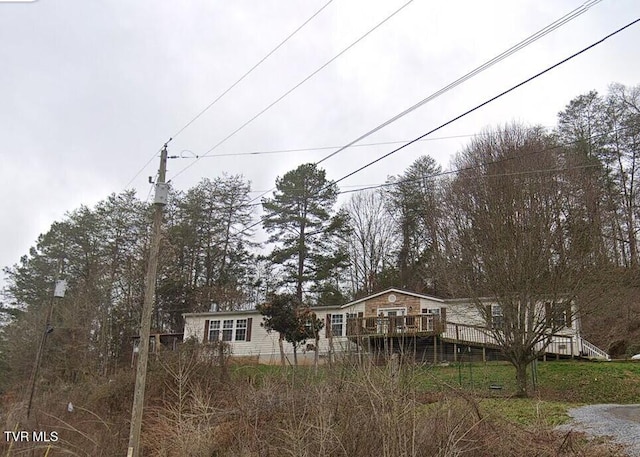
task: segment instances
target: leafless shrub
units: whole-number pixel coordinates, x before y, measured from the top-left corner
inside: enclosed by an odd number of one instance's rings
[[[564,435],[554,432],[543,420],[530,427],[517,426],[490,416],[483,416],[475,398],[451,388],[426,393],[418,381],[424,373],[409,365],[375,366],[365,361],[360,363],[338,363],[316,374],[312,369],[287,370],[248,366],[229,368],[230,381],[220,381],[220,367],[196,352],[187,352],[154,360],[150,367],[143,430],[144,456],[270,457],[275,456],[300,456],[355,457],[377,455],[384,457],[494,457],[575,456],[588,457],[620,455],[618,451],[605,442],[588,441],[579,434]],[[66,455],[115,457],[121,455],[126,447],[129,413],[124,403],[132,400],[122,393],[132,390],[130,375],[123,375],[87,394],[72,415],[65,411],[63,399],[70,395],[80,398],[78,392],[53,395],[39,409],[39,426],[43,429],[60,431],[63,439],[50,448],[49,456]],[[6,431],[17,425],[12,422],[20,411],[19,405],[1,416]],[[31,449],[26,445],[14,446],[8,455],[21,455]],[[7,455],[7,443],[0,443],[0,455]],[[123,398],[116,402],[118,391]]]

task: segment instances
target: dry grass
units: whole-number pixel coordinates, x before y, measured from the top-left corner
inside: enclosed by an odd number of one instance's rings
[[[189,364],[182,363],[183,370],[172,371],[164,395],[165,402],[155,408],[145,424],[146,450],[150,456],[281,456],[302,457],[319,456],[354,457],[376,455],[384,457],[453,456],[615,456],[619,452],[606,444],[590,442],[575,434],[561,435],[542,425],[527,428],[482,416],[474,398],[458,391],[427,394],[417,389],[412,367],[397,368],[347,364],[339,365],[318,378],[311,370],[271,371],[259,377],[236,376],[233,382],[217,382],[215,367],[210,367],[203,380]],[[191,377],[178,374],[190,372]]]
[[[267,370],[239,369],[229,377],[226,369],[202,359],[197,352],[187,350],[153,363],[150,368],[148,393],[143,430],[145,456],[243,457],[290,456],[357,457],[375,455],[385,457],[581,456],[586,457],[623,455],[605,443],[596,443],[574,434],[560,435],[543,424],[527,427],[485,416],[473,396],[452,389],[426,392],[414,378],[419,372],[410,367],[339,364],[317,375],[311,370]],[[34,455],[115,456],[123,456],[127,445],[129,413],[133,380],[131,373],[124,373],[108,382],[51,391],[38,398],[37,424],[19,424],[20,428],[29,427],[60,432],[61,440],[49,449],[38,447]],[[0,456],[28,455],[35,447],[32,443],[13,446],[9,451],[7,443],[0,443]],[[13,430],[24,406],[15,401],[12,412],[1,416],[5,430]],[[73,398],[76,409],[72,414],[65,411],[68,398]]]

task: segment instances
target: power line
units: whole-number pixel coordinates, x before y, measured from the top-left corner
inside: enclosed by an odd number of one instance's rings
[[[225,153],[208,155],[206,158],[211,158],[233,156],[263,155],[296,152],[318,151],[338,148],[341,146],[321,146],[319,147],[295,148],[272,150],[262,150],[242,152]],[[419,141],[436,141],[474,137],[483,135],[480,133],[464,134],[427,138],[420,139]],[[411,140],[397,140],[392,141],[365,143],[352,145],[351,147],[365,147],[380,146],[398,144],[403,144]],[[189,150],[183,150],[180,155],[169,156],[168,158],[175,159],[196,159],[200,156],[195,155]],[[258,191],[253,191],[253,193],[259,192],[263,192],[267,193],[273,190],[273,189]],[[182,154],[186,152],[192,153],[191,157]]]
[[[321,146],[319,147],[296,148],[288,149],[270,150],[227,153],[214,154],[206,156],[206,158],[211,158],[233,156],[262,155],[296,152],[317,151],[339,148],[341,146]],[[410,140],[399,140],[395,141],[378,142],[370,143],[365,143],[353,145],[353,147],[366,147],[398,144],[402,144]],[[420,141],[433,141],[464,138],[476,136],[479,134],[460,134],[462,135],[457,135],[429,138],[424,139]],[[181,154],[168,157],[174,159],[178,158],[183,159],[198,159],[199,155],[193,155],[189,157]],[[184,152],[192,152],[186,150]]]
[[[482,175],[481,178],[486,178],[523,175],[544,173],[551,172],[560,172],[571,171],[581,169],[598,167],[600,164],[588,164],[584,165],[560,168],[538,169],[514,172],[509,172],[494,174]],[[435,174],[409,180],[405,180],[380,184],[362,188],[338,192],[339,195],[377,189],[394,186],[413,181],[422,181],[426,179],[430,179],[442,176],[442,175],[458,173],[468,169],[463,169],[461,170],[450,170],[441,174]],[[470,167],[469,169],[477,168],[488,164],[483,164],[478,166]]]
[[[334,0],[330,0],[319,9],[262,58],[231,85],[181,128],[167,141],[167,143],[179,135],[212,107],[229,92],[233,89],[287,42],[326,8]],[[160,148],[134,176],[127,184],[124,188],[127,188],[157,156],[161,152],[162,148]]]
[[[325,4],[303,23],[291,33],[252,67],[246,72],[235,82],[230,86],[186,124],[171,137],[174,138],[180,134],[214,105],[237,85],[241,82],[259,66],[302,29],[327,7],[334,0],[330,0]]]
[[[530,77],[506,90],[478,105],[470,109],[411,141],[368,163],[354,171],[331,183],[330,185],[336,184],[401,150],[434,132],[450,124],[483,107],[522,86],[578,56],[602,43],[608,39],[639,22],[640,22],[640,17],[588,46],[538,73]],[[246,231],[260,224],[263,221],[258,221],[240,232]]]
[[[484,71],[553,31],[577,17],[581,15],[594,5],[602,0],[589,0],[579,7],[568,13],[542,29],[471,71],[398,114],[334,152],[328,155],[315,164],[319,164],[341,152],[345,149],[394,122],[434,99],[465,82],[476,75]]]
[[[581,15],[602,0],[589,0],[583,4],[533,34],[469,72],[396,115],[352,141],[336,150],[315,163],[317,165],[333,157],[337,154],[352,146],[396,121],[420,107],[461,84],[517,52]],[[257,197],[254,200],[261,197],[274,190],[274,187],[272,189]]]
[[[363,185],[365,184],[342,186],[342,188],[357,187],[357,189],[338,191],[339,195],[389,187],[436,178],[471,170],[487,166],[524,158],[547,152],[565,148],[581,143],[584,139],[572,141],[559,144],[542,149],[515,156],[507,157],[462,168],[444,171],[437,173],[382,183]],[[587,166],[578,166],[567,168],[562,168],[539,170],[532,170],[525,172],[519,172],[491,175],[484,175],[484,177],[505,176],[530,173],[531,172],[558,171],[567,171],[575,169],[589,168],[596,165],[589,165]],[[610,131],[592,135],[586,139],[591,140],[617,133],[632,128],[630,127],[621,127]],[[261,202],[256,204],[248,204],[247,207],[260,206]],[[473,134],[467,136],[483,136],[483,133]],[[254,191],[250,193],[263,192],[264,191]]]
[[[124,187],[125,189],[129,187],[133,182],[146,168],[157,156],[161,151],[163,149],[159,149],[138,171]]]
[[[452,170],[447,170],[442,172],[394,181],[362,187],[356,189],[337,192],[339,195],[396,186],[408,183],[424,181],[426,179],[431,179],[458,173],[492,165],[520,159],[531,156],[572,146],[584,141],[583,139],[573,141],[564,143],[527,153],[495,160]],[[491,177],[506,176],[553,171],[568,171],[598,166],[598,164],[561,168],[531,170],[520,172],[513,172],[489,175],[484,175],[481,177]],[[617,133],[631,127],[623,127],[612,131],[593,135],[587,139],[590,140]]]
[[[194,161],[182,169],[171,178],[173,180],[195,164],[201,159],[208,156],[212,152],[252,122],[270,109],[321,71],[352,48],[388,21],[411,3],[414,1],[409,0],[372,28],[336,55],[298,83],[288,90],[274,101],[260,111],[221,140]]]
[[[624,30],[639,22],[639,18],[622,27],[590,45],[540,72],[532,76],[504,91],[457,116],[409,142],[395,149],[351,172],[335,181],[336,184],[350,177],[376,163],[390,156],[425,137],[445,127],[470,114],[524,85],[591,49]]]

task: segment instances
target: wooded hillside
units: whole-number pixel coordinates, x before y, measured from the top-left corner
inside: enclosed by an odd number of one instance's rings
[[[153,325],[156,330],[181,332],[182,313],[255,307],[271,292],[289,290],[306,303],[318,305],[342,302],[391,287],[444,297],[493,295],[528,288],[542,294],[554,289],[587,302],[596,290],[605,292],[584,316],[584,332],[596,343],[612,350],[614,356],[640,351],[639,247],[640,207],[640,88],[613,84],[606,96],[591,92],[574,98],[559,115],[555,130],[511,124],[477,135],[454,159],[451,171],[444,171],[430,156],[419,157],[407,170],[373,189],[341,192],[315,164],[305,164],[278,178],[275,196],[253,203],[250,183],[240,175],[206,178],[186,192],[173,190],[166,208]],[[67,279],[70,289],[54,309],[52,334],[43,366],[51,376],[72,381],[83,376],[107,375],[130,363],[131,337],[137,334],[149,237],[150,206],[130,191],[111,195],[94,207],[80,207],[52,225],[17,264],[5,269],[9,284],[3,299],[0,349],[3,386],[28,379],[33,360],[24,354],[35,354],[55,279]],[[253,237],[261,225],[271,236],[269,245],[259,246]]]

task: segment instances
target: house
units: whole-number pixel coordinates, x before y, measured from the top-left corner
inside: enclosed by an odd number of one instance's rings
[[[410,348],[417,359],[433,362],[447,360],[454,361],[464,357],[486,360],[500,357],[500,348],[489,329],[501,325],[502,313],[500,307],[489,299],[482,302],[486,309],[482,311],[468,299],[444,299],[392,288],[339,306],[312,307],[312,311],[326,324],[320,333],[318,352],[324,361],[332,354],[399,351]],[[231,356],[247,358],[259,363],[272,364],[280,362],[279,337],[277,332],[267,332],[261,325],[264,317],[255,310],[191,313],[182,314],[185,320],[184,339],[192,338],[200,342],[223,341],[229,345]],[[608,358],[607,354],[584,340],[580,335],[579,317],[573,309],[547,310],[543,305],[542,310],[555,320],[554,328],[562,328],[551,336],[546,355],[558,357],[577,357]],[[297,358],[303,363],[311,363],[314,359],[314,341],[309,341]],[[284,341],[284,352],[290,360],[293,353],[292,345]]]

